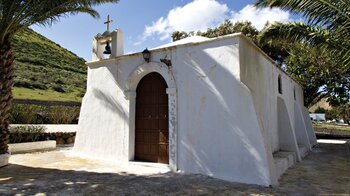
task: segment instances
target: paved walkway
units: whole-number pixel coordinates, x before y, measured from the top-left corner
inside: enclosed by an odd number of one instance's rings
[[[0,169],[0,195],[118,195],[233,195],[252,195],[256,194],[271,195],[308,195],[335,194],[350,195],[350,158],[349,143],[336,143],[330,144],[320,143],[321,144],[301,162],[290,168],[280,179],[280,186],[273,188],[267,188],[258,186],[227,182],[220,180],[200,175],[186,175],[169,172],[166,166],[159,164],[150,165],[148,164],[136,163],[125,165],[108,164],[100,161],[94,161],[73,157],[68,150],[17,155],[13,155],[10,160],[11,164]]]

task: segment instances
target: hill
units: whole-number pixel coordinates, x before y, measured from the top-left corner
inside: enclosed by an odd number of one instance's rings
[[[329,98],[322,98],[322,99],[313,105],[309,108],[309,112],[313,112],[311,113],[315,112],[316,109],[321,108],[325,109],[326,110],[331,110],[332,108],[332,107],[327,100]]]
[[[15,36],[12,42],[16,56],[15,63],[15,82],[13,91],[15,99],[31,99],[57,101],[80,101],[86,89],[86,74],[87,69],[85,65],[85,60],[41,35],[28,28]]]

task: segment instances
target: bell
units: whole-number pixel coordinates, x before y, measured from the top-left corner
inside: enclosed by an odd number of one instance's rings
[[[109,42],[108,41],[106,42],[105,51],[102,53],[107,54],[111,54],[111,48]]]

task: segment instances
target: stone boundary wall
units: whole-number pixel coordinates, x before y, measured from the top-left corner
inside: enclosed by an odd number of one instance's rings
[[[41,126],[46,127],[45,136],[53,140],[56,140],[56,144],[58,145],[69,144],[73,144],[75,140],[75,136],[78,129],[78,125],[76,124],[11,124],[10,127],[23,126]]]
[[[10,127],[23,126],[41,126],[46,127],[46,131],[44,132],[50,133],[63,132],[61,133],[70,132],[77,132],[78,128],[78,125],[76,124],[11,124]]]
[[[349,131],[345,131],[333,129],[317,128],[314,127],[314,130],[316,134],[317,138],[346,138],[350,138],[350,133]]]
[[[31,104],[36,105],[53,106],[72,106],[70,107],[77,106],[81,107],[81,103],[79,102],[75,102],[69,101],[65,102],[59,101],[44,101],[38,100],[20,99],[15,99],[14,98],[13,103],[18,104]]]

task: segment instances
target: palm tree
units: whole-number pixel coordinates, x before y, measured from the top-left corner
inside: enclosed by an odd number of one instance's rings
[[[8,153],[9,125],[9,121],[10,109],[12,101],[12,93],[14,65],[14,61],[15,55],[11,46],[11,42],[13,35],[25,28],[35,24],[44,25],[50,25],[61,17],[71,14],[86,13],[95,18],[99,18],[99,14],[91,7],[105,3],[115,3],[119,0],[0,0],[0,155]]]
[[[277,7],[300,15],[306,18],[306,22],[279,23],[275,23],[271,25],[263,31],[260,37],[261,42],[267,42],[273,40],[286,40],[299,42],[307,44],[311,46],[321,47],[331,52],[331,54],[338,56],[341,63],[349,69],[350,63],[350,11],[350,1],[346,0],[268,0],[257,0],[255,5],[258,7]]]
[[[346,97],[345,103],[349,98],[348,93],[344,93],[342,91],[349,91],[350,87],[349,83],[350,79],[350,0],[257,0],[255,4],[258,7],[275,7],[283,9],[302,16],[305,18],[305,22],[274,23],[263,29],[259,36],[259,40],[262,45],[266,44],[275,45],[282,43],[290,42],[300,44],[309,47],[313,47],[326,52],[331,59],[332,63],[337,66],[338,74],[337,78],[328,78],[327,81],[330,85],[330,91],[336,91],[334,98],[341,97],[340,94]]]

